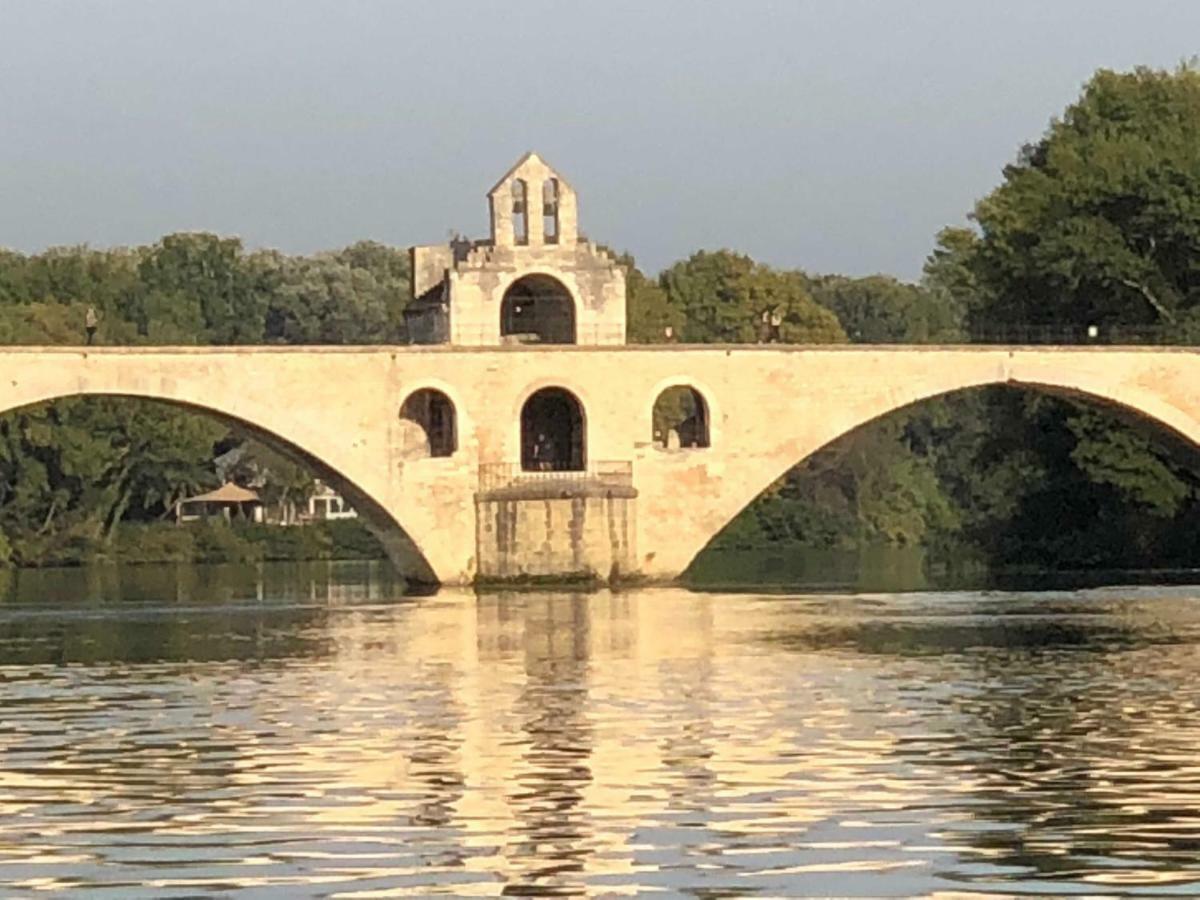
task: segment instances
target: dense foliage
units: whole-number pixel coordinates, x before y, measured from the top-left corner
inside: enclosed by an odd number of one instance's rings
[[[1079,100],[1004,172],[1004,180],[973,212],[976,228],[949,227],[939,234],[921,285],[902,284],[883,276],[863,278],[786,276],[834,314],[851,341],[915,342],[1022,336],[1023,326],[1046,326],[1083,337],[1093,325],[1101,338],[1121,332],[1152,340],[1197,342],[1200,317],[1200,73],[1186,66],[1175,72],[1097,73]],[[874,422],[816,454],[791,472],[717,538],[725,547],[791,542],[820,547],[856,547],[880,543],[919,545],[996,565],[1127,566],[1197,565],[1200,470],[1196,449],[1134,417],[1074,399],[997,388],[947,396]],[[759,309],[750,301],[716,315],[690,292],[692,259],[661,278],[666,304],[688,313],[688,339],[720,341],[730,333],[727,321],[752,322]],[[710,270],[719,253],[700,255]]]
[[[1200,72],[1187,67],[1175,72],[1140,70],[1125,75],[1102,70],[1091,80],[1080,97],[1039,141],[1025,147],[1016,162],[1005,169],[1003,183],[975,207],[980,239],[968,249],[980,292],[970,310],[971,325],[979,328],[1011,322],[1112,326],[1169,326],[1200,337]]]
[[[0,252],[0,342],[28,344],[76,344],[84,342],[86,309],[93,306],[99,321],[96,338],[102,344],[337,343],[390,343],[401,338],[400,316],[409,295],[407,254],[367,241],[334,253],[298,258],[267,251],[246,254],[239,241],[208,234],[174,234],[151,247],[100,251],[85,247],[53,249],[34,256]],[[312,475],[226,424],[164,404],[118,398],[72,398],[19,410],[0,417],[0,561],[41,564],[123,553],[128,559],[138,555],[136,544],[154,543],[143,527],[120,539],[122,527],[165,519],[178,499],[216,486],[220,482],[213,458],[238,447],[225,477],[256,485],[266,502],[302,501],[312,486]],[[164,539],[177,549],[194,546],[179,536]]]

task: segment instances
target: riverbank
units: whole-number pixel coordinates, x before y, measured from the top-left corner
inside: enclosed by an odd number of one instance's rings
[[[109,543],[77,535],[66,540],[40,541],[35,537],[12,543],[6,565],[24,568],[75,566],[97,563],[237,563],[271,561],[346,560],[380,559],[385,557],[384,549],[361,521],[352,519],[289,527],[251,523],[201,522],[180,526],[165,522],[123,524]]]

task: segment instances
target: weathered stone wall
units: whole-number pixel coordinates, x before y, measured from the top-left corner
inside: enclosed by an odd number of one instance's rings
[[[446,272],[454,263],[454,248],[451,244],[417,246],[410,248],[410,262],[412,293],[414,298],[419,298],[435,287],[441,286],[444,282]]]
[[[583,345],[624,345],[626,330],[625,297],[625,272],[611,257],[586,241],[568,245],[533,245],[521,247],[479,246],[449,272],[449,295],[451,299],[451,343],[464,346],[494,346],[500,343],[501,306],[505,293],[518,279],[531,274],[547,275],[559,280],[571,295],[575,305],[577,343]]]
[[[636,498],[607,496],[583,492],[571,498],[478,498],[476,505],[476,527],[479,577],[496,579],[570,575],[606,579],[613,575],[628,575],[636,570]]]

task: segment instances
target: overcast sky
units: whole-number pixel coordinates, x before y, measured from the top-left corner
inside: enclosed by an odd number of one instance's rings
[[[1200,51],[1200,0],[800,0],[543,2],[152,0],[0,0],[0,245],[30,252],[57,244],[111,245],[150,242],[171,231],[201,229],[242,236],[248,244],[306,253],[369,238],[401,246],[443,240],[451,229],[482,237],[487,226],[484,192],[523,151],[535,148],[578,189],[582,229],[592,238],[632,252],[649,272],[701,248],[732,247],[774,264],[820,272],[917,274],[939,227],[962,222],[975,201],[999,181],[1001,167],[1071,101],[1096,67],[1173,66]]]

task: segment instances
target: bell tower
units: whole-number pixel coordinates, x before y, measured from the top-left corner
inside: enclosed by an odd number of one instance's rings
[[[411,248],[413,303],[404,311],[410,342],[470,345],[623,344],[625,340],[625,271],[615,259],[579,234],[576,192],[569,182],[535,153],[529,152],[514,164],[487,193],[490,218],[490,238],[477,241],[455,240],[446,244]]]
[[[535,153],[531,152],[522,157],[489,191],[488,198],[491,215],[491,238],[494,246],[501,247],[571,246],[578,241],[576,193],[570,184]]]

